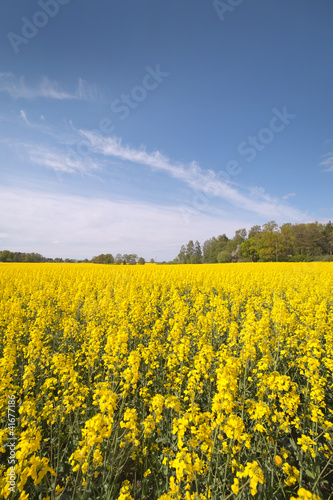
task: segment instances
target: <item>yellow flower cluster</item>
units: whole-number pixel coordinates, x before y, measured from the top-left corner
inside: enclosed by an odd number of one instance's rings
[[[296,497],[291,496],[290,500],[320,500],[320,498],[318,495],[314,494],[313,495],[310,491],[303,489],[305,488],[300,488],[297,493],[298,496]]]
[[[33,500],[88,497],[112,500],[137,500],[143,498],[159,500],[219,500],[225,498],[290,498],[297,500],[329,498],[333,465],[333,265],[329,263],[253,263],[232,265],[114,266],[83,264],[0,264],[0,498],[10,498],[14,481],[16,498]],[[9,403],[15,423],[9,420]]]

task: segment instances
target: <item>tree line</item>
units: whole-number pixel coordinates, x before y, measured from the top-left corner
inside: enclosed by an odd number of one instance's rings
[[[198,263],[221,263],[257,261],[265,262],[274,261],[284,262],[289,261],[333,261],[332,255],[333,241],[333,225],[331,221],[326,224],[321,224],[317,222],[296,224],[286,223],[279,227],[274,220],[261,226],[255,225],[248,232],[243,228],[236,231],[234,237],[230,239],[224,234],[206,240],[201,247],[200,242],[191,240],[186,245],[182,245],[179,254],[171,263],[193,264]]]
[[[121,265],[119,264],[130,265],[136,265],[134,264],[144,265],[146,262],[143,257],[138,257],[137,254],[124,254],[122,255],[118,253],[114,258],[112,254],[101,254],[95,257],[91,261],[92,263],[105,264],[114,264]],[[150,262],[155,262],[152,258]]]
[[[162,262],[162,264],[184,264],[217,263],[259,261],[263,262],[274,261],[284,262],[289,261],[314,261],[318,260],[333,261],[332,253],[333,247],[333,224],[330,220],[326,225],[316,222],[295,224],[285,223],[279,227],[274,220],[261,226],[255,225],[248,231],[244,228],[236,230],[233,238],[229,238],[224,234],[206,240],[202,245],[197,241],[190,240],[187,244],[182,246],[177,257],[169,262]],[[47,258],[38,253],[12,252],[4,249],[0,254],[0,262],[46,262],[85,263],[125,265],[145,265],[145,259],[135,254],[117,254],[114,257],[111,253],[95,256],[90,260],[86,259],[82,260],[57,258]],[[154,259],[149,260],[153,263]]]
[[[102,254],[95,256],[90,260],[87,259],[81,260],[65,258],[47,258],[38,253],[12,252],[8,250],[0,251],[0,262],[15,262],[38,263],[44,262],[67,263],[85,263],[108,264],[117,264],[136,265],[134,264],[144,265],[146,261],[143,257],[138,257],[137,254],[124,254],[122,255],[118,253],[114,258],[112,254]],[[154,263],[154,258],[149,261]]]

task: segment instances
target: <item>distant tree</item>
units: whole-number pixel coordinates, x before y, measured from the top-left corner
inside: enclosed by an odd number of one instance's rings
[[[141,256],[138,260],[138,264],[140,265],[144,265],[145,263],[145,259],[142,257]]]
[[[138,258],[137,254],[129,254],[129,257],[128,264],[133,265],[137,263],[138,259]]]
[[[242,243],[245,240],[247,236],[247,232],[245,228],[243,228],[235,231],[235,235],[233,239],[234,242],[238,245]]]
[[[332,256],[333,240],[333,225],[331,221],[329,221],[325,226],[323,229],[323,245],[324,251],[329,253],[330,256]]]
[[[98,264],[104,264],[105,256],[104,254],[99,254],[101,255],[95,256],[93,257],[92,262]]]
[[[24,262],[32,262],[31,258],[32,260],[32,258],[30,253],[26,253],[24,258]]]
[[[323,234],[323,226],[317,222],[305,224],[306,223],[298,224],[293,225],[293,233],[294,241],[295,255],[307,255],[311,257],[313,256],[322,254],[324,237]]]
[[[138,256],[136,255],[138,254],[123,254],[122,259],[123,257],[123,263],[126,264],[133,265],[137,263]]]
[[[229,241],[228,237],[224,234],[217,236],[205,241],[203,245],[203,258],[204,262],[209,263],[214,263],[218,262],[217,259],[218,254],[222,251],[225,250]]]
[[[215,237],[212,237],[204,242],[203,245],[203,259],[205,263],[209,263],[214,262],[214,253],[215,242],[217,241]],[[217,257],[215,261],[216,263],[217,261]]]
[[[8,250],[4,250],[0,252],[0,262],[8,262],[10,260],[10,256],[11,252]]]
[[[20,252],[15,252],[13,256],[13,262],[22,262],[23,260],[23,254]]]
[[[93,263],[102,264],[113,264],[114,262],[114,257],[111,255],[113,254],[100,254],[100,255],[93,257],[92,261]]]
[[[253,263],[259,260],[259,256],[256,247],[256,242],[255,238],[250,238],[246,240],[240,245],[240,255],[246,259],[251,259]]]
[[[154,263],[155,262],[153,258],[151,258],[150,261],[150,263]]]
[[[239,256],[240,256],[240,246],[241,244],[246,238],[247,233],[245,228],[234,231],[236,232],[233,238],[227,242],[225,246],[224,245],[224,250],[228,252],[232,255],[232,259],[235,263],[237,261]]]
[[[197,264],[202,263],[202,259],[203,259],[201,247],[199,241],[197,240],[194,245],[194,253],[191,262]]]
[[[182,246],[178,255],[178,260],[179,258],[180,263],[186,263],[186,249],[185,245],[182,245]]]
[[[32,262],[30,263],[46,262],[47,260],[45,257],[38,253],[34,253],[12,252],[8,250],[4,250],[0,252],[0,261],[3,262]]]
[[[275,221],[271,221],[263,225],[262,230],[258,239],[258,243],[257,247],[260,260],[265,261],[278,261],[278,256],[280,247],[279,230],[278,226]]]
[[[261,226],[257,225],[256,225],[252,227],[251,226],[250,232],[249,230],[248,237],[249,239],[254,237],[261,232]]]
[[[280,242],[279,261],[285,261],[292,260],[294,253],[294,245],[295,241],[293,231],[293,225],[290,223],[284,223],[280,228]]]
[[[231,263],[232,261],[232,257],[231,253],[225,250],[222,251],[218,253],[217,259],[218,263]]]
[[[191,263],[193,258],[194,258],[194,244],[193,240],[190,240],[187,245],[186,250],[186,263]]]
[[[119,252],[115,257],[115,263],[119,265],[123,263],[123,257]]]
[[[31,253],[25,254],[25,261],[28,262],[34,263],[45,262],[46,259],[42,255],[38,253],[33,252]]]
[[[104,263],[107,264],[113,264],[114,262],[114,258],[112,254],[106,254],[105,256]]]

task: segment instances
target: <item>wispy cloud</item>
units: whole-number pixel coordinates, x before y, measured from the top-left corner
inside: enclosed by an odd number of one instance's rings
[[[4,143],[10,148],[14,149],[17,154],[22,156],[31,163],[45,167],[59,173],[80,174],[85,174],[89,175],[101,168],[99,162],[96,162],[88,156],[81,156],[75,153],[75,151],[70,149],[63,149],[34,143],[30,143],[15,141],[8,139],[0,139]]]
[[[319,163],[320,166],[324,166],[325,167],[323,171],[324,172],[328,172],[333,171],[333,153],[331,152],[322,156],[323,160]]]
[[[26,83],[24,77],[17,78],[14,74],[6,72],[8,73],[0,73],[0,92],[7,92],[13,99],[17,99],[21,98],[31,100],[39,98],[44,98],[58,100],[71,100],[75,99],[82,100],[95,100],[98,96],[98,92],[95,86],[90,85],[85,81],[79,78],[77,89],[73,92],[64,92],[58,82],[52,81],[47,77],[43,77],[35,87],[29,86]]]
[[[262,190],[258,189],[251,196],[246,196],[228,183],[219,180],[218,174],[211,170],[204,170],[194,161],[188,164],[172,162],[170,159],[158,151],[148,153],[145,148],[137,149],[131,148],[127,145],[122,145],[121,139],[114,137],[103,137],[87,130],[80,130],[80,135],[89,141],[94,152],[111,157],[115,157],[124,161],[128,161],[133,163],[147,166],[154,170],[162,171],[173,177],[178,179],[184,182],[194,190],[206,193],[211,197],[221,198],[240,208],[254,212],[266,217],[283,217],[294,220],[300,220],[304,218],[305,214],[283,203],[277,199],[271,197]]]
[[[100,94],[96,86],[91,84],[90,84],[81,78],[79,80],[77,89],[75,94],[77,99],[85,100],[89,101],[93,101],[99,98],[100,98]]]
[[[71,152],[59,151],[41,146],[24,145],[28,150],[29,160],[33,163],[53,169],[54,171],[68,173],[88,173],[99,168],[97,164],[90,157],[81,157],[77,155],[74,156]]]
[[[24,110],[20,110],[20,115],[24,122],[29,126],[31,125]]]
[[[286,200],[291,197],[296,196],[296,193],[289,193],[285,195],[284,194],[283,199],[284,199]]]

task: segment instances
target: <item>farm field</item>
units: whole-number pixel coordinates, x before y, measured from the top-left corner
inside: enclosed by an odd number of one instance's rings
[[[333,267],[332,263],[249,263],[233,264],[114,266],[87,264],[0,264],[0,399],[1,419],[0,442],[0,498],[51,500],[57,499],[150,500],[249,499],[333,499]]]

